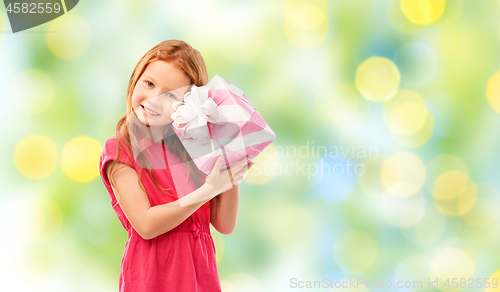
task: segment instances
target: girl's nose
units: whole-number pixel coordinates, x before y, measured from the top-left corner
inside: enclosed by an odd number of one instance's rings
[[[160,100],[161,96],[157,96],[147,99],[148,102],[153,105],[158,107],[161,106],[161,102]]]

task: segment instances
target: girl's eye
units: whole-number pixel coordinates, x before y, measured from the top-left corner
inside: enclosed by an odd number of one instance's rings
[[[147,86],[151,87],[153,86],[149,86],[152,85],[154,86],[153,83],[150,82],[150,81],[146,81],[144,82],[148,85]]]
[[[172,97],[170,98],[176,99],[176,96],[171,93],[167,93],[166,95]]]

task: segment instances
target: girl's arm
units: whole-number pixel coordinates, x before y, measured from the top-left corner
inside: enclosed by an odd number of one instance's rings
[[[216,204],[212,206],[210,220],[215,229],[221,233],[227,235],[232,233],[235,228],[237,221],[239,205],[239,184],[220,194]]]
[[[134,168],[122,163],[116,163],[123,168],[120,168],[113,174],[113,178],[116,183],[118,189],[113,189],[121,208],[133,227],[142,238],[148,240],[167,232],[176,227],[197,210],[198,208],[211,199],[217,194],[217,190],[209,184],[205,184],[196,190],[176,201],[166,204],[159,205],[151,207],[147,194],[141,188],[138,182],[138,175]],[[105,168],[110,179],[110,163],[108,163]]]
[[[230,189],[221,193],[217,201],[216,205],[212,206],[210,220],[215,229],[221,233],[226,235],[231,234],[234,230],[236,226],[238,215],[240,194],[239,183]],[[245,173],[252,167],[253,163],[252,161],[250,164],[246,165],[239,171],[235,175],[239,177],[241,173]]]

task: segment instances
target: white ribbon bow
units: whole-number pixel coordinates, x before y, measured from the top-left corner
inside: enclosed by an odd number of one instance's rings
[[[200,139],[202,144],[207,143],[210,137],[210,133],[208,127],[208,122],[213,123],[222,124],[227,121],[227,117],[223,116],[219,111],[216,104],[212,98],[216,92],[216,88],[213,86],[204,86],[198,87],[193,85],[190,92],[186,93],[184,97],[184,102],[175,101],[172,105],[175,111],[171,116],[173,120],[173,126],[186,138]],[[209,97],[209,92],[211,92],[211,97]]]

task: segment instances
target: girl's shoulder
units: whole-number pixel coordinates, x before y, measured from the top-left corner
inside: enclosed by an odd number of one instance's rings
[[[115,134],[113,136],[105,141],[101,155],[101,161],[105,162],[105,160],[118,160],[118,161],[132,166],[134,161],[129,147],[123,139],[117,139]],[[118,150],[117,145],[121,148]],[[119,157],[116,157],[118,153]]]

